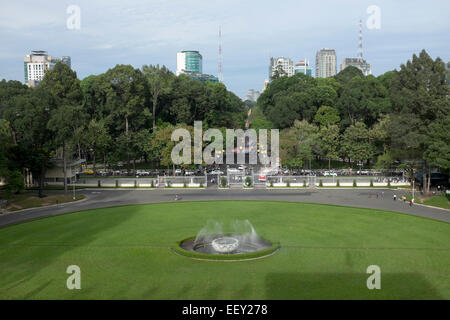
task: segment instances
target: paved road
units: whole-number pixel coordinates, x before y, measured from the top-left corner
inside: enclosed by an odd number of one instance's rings
[[[141,190],[105,189],[84,189],[76,192],[86,195],[87,199],[72,203],[49,207],[32,209],[0,215],[0,227],[44,217],[57,215],[76,211],[120,205],[162,202],[173,202],[176,194],[180,195],[184,201],[229,200],[265,200],[299,202],[309,202],[370,208],[394,211],[450,222],[450,211],[417,205],[411,206],[401,201],[393,201],[392,197],[394,193],[401,195],[398,191],[388,189],[382,190],[358,189],[294,189],[290,190],[282,189],[278,190],[252,189],[248,190],[236,189],[227,190],[207,189],[203,190],[163,189]],[[384,197],[380,197],[383,190]],[[376,193],[380,194],[378,199]]]

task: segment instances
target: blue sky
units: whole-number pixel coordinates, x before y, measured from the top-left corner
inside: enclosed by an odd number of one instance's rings
[[[364,57],[371,65],[375,76],[398,67],[424,48],[433,58],[440,57],[447,62],[450,57],[450,37],[449,0],[431,0],[425,1],[403,0],[371,1],[359,0],[323,0],[315,1],[285,0],[280,2],[261,0],[151,0],[147,1],[127,0],[106,0],[12,1],[0,0],[0,79],[23,81],[23,56],[33,50],[46,50],[49,54],[57,57],[68,55],[72,57],[72,67],[81,79],[91,74],[99,74],[118,64],[130,64],[139,69],[144,63],[165,65],[174,72],[176,68],[176,52],[183,50],[199,50],[203,56],[203,72],[217,75],[218,47],[218,26],[222,25],[223,65],[224,81],[228,88],[242,98],[250,87],[260,91],[268,74],[269,57],[285,56],[297,61],[306,57],[314,65],[316,51],[324,47],[336,49],[339,65],[344,57],[357,57],[359,20],[363,19]],[[77,30],[68,29],[66,23],[69,16],[66,11],[69,5],[77,5],[81,10],[81,28]],[[381,29],[367,29],[366,22],[370,15],[366,11],[370,5],[377,5],[381,11]]]

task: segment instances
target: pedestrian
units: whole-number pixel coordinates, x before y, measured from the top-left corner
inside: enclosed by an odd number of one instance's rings
[[[410,198],[409,205],[412,206],[413,202],[412,198],[411,200]]]
[[[384,192],[383,190],[381,196],[382,194],[382,198],[384,198]]]
[[[393,200],[396,201],[397,197],[397,195],[395,193],[393,196]]]
[[[377,200],[379,197],[379,193],[377,191],[376,196]]]

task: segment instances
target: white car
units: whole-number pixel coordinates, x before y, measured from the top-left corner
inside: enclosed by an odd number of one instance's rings
[[[324,176],[332,176],[337,177],[337,173],[333,172],[326,171],[325,173],[324,171]]]
[[[182,170],[180,169],[176,169],[175,172],[175,174],[181,174],[182,172]]]
[[[240,170],[245,170],[247,167],[245,165],[241,165],[237,168]]]
[[[185,173],[185,175],[190,176],[190,175],[194,175],[194,171],[188,170],[186,170]]]
[[[217,174],[222,175],[225,173],[223,171],[217,170],[213,170],[212,172],[211,170],[211,174]]]

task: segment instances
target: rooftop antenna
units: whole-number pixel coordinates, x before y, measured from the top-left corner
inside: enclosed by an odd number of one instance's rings
[[[359,41],[358,58],[359,62],[362,62],[363,60],[363,48],[362,43],[363,39],[362,32],[362,20],[360,20],[359,29]]]
[[[218,78],[220,83],[223,83],[223,68],[222,55],[222,51],[221,34],[221,27],[219,24],[219,44],[218,61]]]

